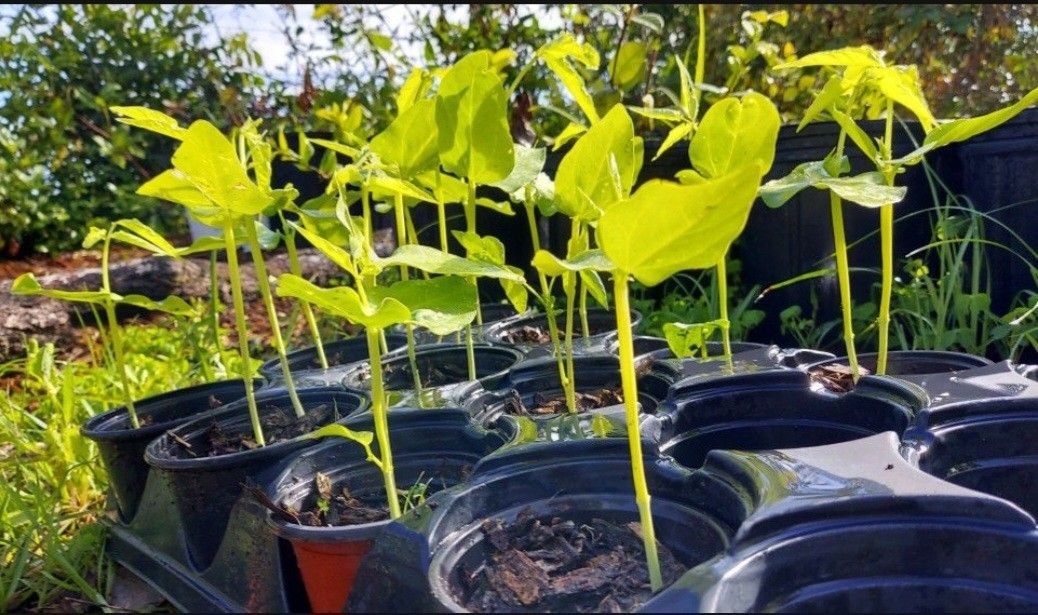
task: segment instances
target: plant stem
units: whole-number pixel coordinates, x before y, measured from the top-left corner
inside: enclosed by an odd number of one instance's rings
[[[569,377],[564,385],[567,405],[567,409],[572,413],[576,413],[575,386],[575,376],[573,342],[573,322],[574,310],[573,308],[574,298],[572,290],[573,285],[566,284],[566,296],[565,333],[565,360]],[[566,272],[564,275],[568,277],[578,275],[574,272]]]
[[[134,403],[134,395],[130,388],[128,372],[124,354],[123,341],[114,303],[109,296],[104,303],[112,345],[112,351],[124,399],[132,427],[136,429],[140,427],[139,420]],[[111,230],[106,234],[103,247],[101,268],[102,280],[102,287],[105,292],[111,293],[109,269],[109,258],[111,238]]]
[[[470,178],[468,181],[468,192],[465,207],[466,229],[468,234],[477,235],[476,224],[476,182]],[[478,325],[482,325],[483,321],[478,291],[478,279],[474,276],[470,278],[477,291],[477,300],[476,321]]]
[[[629,302],[627,273],[619,270],[613,272],[614,292],[623,396],[626,414],[626,423],[631,459],[631,467],[636,501],[638,506],[651,587],[654,592],[661,589],[662,581],[651,509],[651,499],[646,478],[640,437],[637,382],[634,364],[633,338]]]
[[[224,235],[228,266],[228,276],[231,286],[241,363],[241,375],[245,388],[246,396],[254,438],[259,446],[265,446],[265,440],[259,416],[251,375],[251,357],[248,345],[248,333],[245,316],[244,303],[242,294],[240,273],[237,256],[233,222],[229,215],[224,224]]]
[[[321,368],[325,370],[329,368],[320,333],[312,307],[309,302],[300,300],[299,303],[310,331],[311,337],[314,342]],[[284,223],[284,218],[282,215],[282,226],[286,229],[285,240],[289,262],[290,273],[302,277],[302,272],[295,241],[296,233],[291,227]]]
[[[286,348],[281,333],[280,325],[272,295],[261,247],[253,221],[249,219],[245,225],[247,238],[254,266],[257,283],[267,314],[272,331],[272,337],[282,371],[284,375],[285,386],[295,413],[297,417],[302,418],[305,413],[295,388],[287,358]]]
[[[726,262],[727,256],[727,251],[717,264],[717,273],[718,295],[720,318],[719,323],[721,328],[722,336],[723,352],[729,368],[734,368],[732,356],[730,333],[730,323],[728,309],[727,274]]]
[[[376,436],[378,441],[381,460],[381,465],[389,510],[391,518],[398,518],[401,514],[397,493],[389,433],[388,418],[379,345],[380,329],[367,328],[366,332],[370,367],[371,371],[372,403],[372,412]]]
[[[370,194],[366,186],[366,183],[362,183],[361,188],[361,197],[364,226],[364,234],[369,246],[372,242],[373,229],[372,228],[372,214],[370,200]]]
[[[830,191],[830,201],[837,271],[838,276],[845,345],[847,356],[851,367],[853,379],[856,383],[860,376],[860,369],[855,349],[851,291],[850,286],[848,257],[842,210],[842,202],[839,196]]]
[[[853,326],[853,307],[849,275],[849,263],[842,209],[842,199],[830,190],[830,198],[831,214],[843,325],[845,347],[852,372],[852,377],[855,382],[860,378],[860,368],[857,358],[854,340],[855,336]],[[846,137],[846,132],[841,130],[838,139],[835,159],[838,163],[842,159]],[[832,175],[838,174],[838,169],[830,169]]]
[[[413,382],[419,405],[421,405],[422,386],[416,358],[413,324],[405,324],[406,332],[407,354],[412,374]],[[403,197],[402,193],[395,193],[394,198],[394,210],[398,242],[398,247],[408,244],[409,237],[406,226]],[[400,265],[400,271],[401,281],[407,281],[409,277],[409,272],[406,265]]]
[[[213,249],[210,254],[209,283],[210,281],[210,317],[212,333],[212,339],[215,349],[219,352],[221,348],[220,325],[220,294],[217,263],[218,251]]]
[[[881,293],[878,320],[878,353],[876,373],[881,375],[886,374],[889,338],[890,306],[892,293],[893,275],[893,207],[891,203],[880,206],[880,225],[882,276]],[[887,101],[884,142],[883,144],[885,156],[889,161],[892,151],[893,101]],[[891,167],[883,170],[886,185],[893,186],[895,174]]]
[[[554,306],[554,300],[545,274],[538,270],[538,276],[541,292],[544,302],[545,313],[552,345],[559,373],[561,386],[566,390],[571,380],[567,373],[560,346],[558,326]],[[524,204],[527,216],[534,254],[540,249],[539,233],[537,228],[535,206],[532,202],[532,189],[527,185]]]
[[[438,225],[440,247],[442,252],[446,254],[449,253],[449,249],[447,229],[445,204],[441,196],[436,203],[437,207]]]

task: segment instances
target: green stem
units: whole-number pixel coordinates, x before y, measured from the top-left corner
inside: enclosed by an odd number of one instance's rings
[[[372,403],[372,412],[376,437],[378,441],[381,460],[381,465],[389,510],[391,519],[398,518],[401,514],[397,493],[389,434],[388,417],[379,344],[380,329],[368,328],[366,332],[370,367],[371,371]]]
[[[560,377],[560,385],[567,391],[571,379],[567,373],[561,349],[557,320],[554,305],[554,301],[546,275],[538,270],[538,278],[552,345]],[[527,185],[524,204],[534,253],[540,249],[540,242],[539,233],[536,222],[536,208],[532,201],[532,189]]]
[[[614,283],[614,291],[622,385],[626,416],[626,423],[631,459],[631,467],[636,501],[639,511],[650,582],[653,591],[659,591],[662,587],[662,578],[659,562],[653,520],[651,512],[651,499],[646,478],[640,437],[637,381],[634,364],[633,338],[629,303],[627,273],[622,271],[614,271],[613,275]]]
[[[361,184],[361,192],[362,212],[364,224],[364,231],[365,237],[370,246],[371,245],[373,232],[372,225],[372,213],[370,201],[370,193],[365,184]]]
[[[476,182],[470,178],[468,180],[468,192],[465,207],[466,229],[468,234],[476,235]],[[476,321],[478,325],[483,325],[483,320],[479,298],[478,287],[478,279],[475,277],[470,278],[477,291],[477,300]]]
[[[437,200],[438,229],[439,233],[439,238],[441,251],[446,254],[449,253],[445,203],[444,203],[442,197]]]
[[[830,201],[835,251],[842,315],[845,346],[854,381],[858,380],[860,376],[860,369],[855,349],[851,290],[850,286],[848,257],[842,210],[842,202],[839,196],[830,191]]]
[[[228,266],[228,276],[231,286],[241,362],[241,375],[245,388],[246,396],[254,438],[259,446],[265,446],[265,440],[259,416],[251,374],[251,357],[248,345],[248,332],[246,324],[244,304],[241,286],[241,279],[237,256],[233,222],[229,216],[224,223],[224,235]]]
[[[893,204],[885,204],[880,207],[880,226],[882,277],[879,312],[877,324],[878,330],[878,353],[876,373],[882,375],[886,373],[889,341],[890,308],[893,282]],[[884,141],[883,146],[886,159],[890,160],[892,151],[893,101],[887,101]],[[894,169],[888,168],[883,170],[886,185],[892,186],[894,182]]]
[[[407,351],[413,382],[419,405],[421,405],[422,393],[422,387],[420,374],[418,368],[415,349],[414,329],[412,324],[406,323]],[[394,197],[394,212],[399,246],[407,245],[409,240],[406,224],[403,197],[402,193],[396,193]],[[400,272],[401,280],[406,282],[409,278],[409,272],[406,265],[400,265]]]
[[[305,413],[295,388],[287,358],[287,352],[281,332],[280,325],[269,283],[267,271],[255,226],[251,220],[247,220],[245,225],[247,238],[254,266],[257,283],[267,314],[272,331],[272,336],[275,348],[284,377],[284,382],[292,406],[297,417],[302,418]]]
[[[724,356],[729,368],[734,368],[732,356],[730,333],[730,324],[728,308],[727,273],[726,263],[727,255],[727,251],[717,264],[717,273],[718,295],[720,318],[719,324],[721,328],[723,349]]]
[[[209,280],[210,284],[210,320],[213,346],[216,351],[220,352],[221,348],[220,325],[220,294],[217,262],[218,254],[217,250],[213,250],[210,254]]]
[[[328,369],[329,367],[324,348],[322,339],[312,307],[309,302],[300,300],[300,305],[315,345],[321,369]],[[302,277],[302,272],[295,241],[296,234],[294,230],[286,230],[285,236],[290,272],[297,276]],[[292,228],[284,223],[284,218],[282,217],[283,227],[287,229]]]
[[[136,429],[140,427],[139,420],[134,403],[134,395],[130,388],[128,372],[125,360],[121,328],[118,322],[114,301],[107,299],[104,304],[111,340],[112,352],[124,399],[132,427]],[[101,273],[102,277],[102,287],[105,292],[111,293],[109,266],[112,228],[106,235],[102,251]]]
[[[573,322],[574,310],[573,308],[574,298],[572,290],[566,290],[565,339],[565,359],[567,371],[569,377],[564,384],[567,406],[569,412],[576,413],[574,356],[573,343]],[[563,275],[570,276],[576,276],[576,272],[567,272]],[[570,289],[573,285],[565,285]]]

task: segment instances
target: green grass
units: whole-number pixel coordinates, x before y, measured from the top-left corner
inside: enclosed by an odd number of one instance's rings
[[[0,446],[0,611],[79,606],[108,609],[107,598],[113,571],[104,553],[104,527],[97,522],[103,511],[107,479],[95,446],[79,434],[80,426],[90,417],[120,405],[119,386],[98,343],[87,360],[65,362],[58,359],[52,345],[41,346],[30,339],[26,357],[0,365]],[[233,354],[215,352],[205,317],[192,321],[171,318],[152,325],[129,325],[125,332],[131,381],[137,399],[237,373]]]

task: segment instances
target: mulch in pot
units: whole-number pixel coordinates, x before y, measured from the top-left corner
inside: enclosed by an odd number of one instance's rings
[[[292,406],[279,407],[267,412],[261,412],[260,420],[267,445],[289,440],[311,432],[336,419],[333,407],[327,403],[311,408],[307,408],[304,417],[296,417]],[[215,419],[206,430],[200,442],[192,444],[170,432],[169,434],[179,446],[175,450],[183,457],[210,457],[231,454],[259,448],[251,429],[226,432]]]
[[[465,608],[477,612],[628,612],[638,608],[653,596],[649,582],[640,524],[634,521],[623,525],[593,517],[584,524],[556,517],[538,517],[527,507],[510,524],[495,518],[485,520],[481,529],[488,544],[488,559],[474,570],[462,570],[454,590]],[[657,544],[664,585],[672,584],[686,569],[663,544]]]

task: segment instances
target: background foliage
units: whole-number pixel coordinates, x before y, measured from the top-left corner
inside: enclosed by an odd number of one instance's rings
[[[143,131],[131,131],[112,122],[107,108],[120,103],[160,107],[180,117],[205,117],[221,125],[240,124],[248,114],[285,126],[338,133],[382,127],[395,113],[392,94],[412,68],[444,65],[477,48],[513,48],[519,56],[510,69],[512,77],[540,45],[567,30],[590,42],[603,54],[600,68],[584,74],[603,108],[622,97],[627,103],[665,105],[678,82],[674,57],[693,62],[698,29],[695,5],[413,5],[408,5],[403,21],[388,23],[382,6],[324,4],[309,12],[292,5],[279,5],[280,29],[291,50],[286,62],[287,77],[265,78],[248,33],[221,36],[206,5],[24,6],[0,14],[0,208],[0,247],[7,255],[78,247],[81,229],[105,219],[135,216],[170,230],[179,229],[183,221],[136,198],[131,188],[165,164],[168,143]],[[866,42],[885,50],[896,62],[920,64],[929,101],[939,116],[984,112],[1038,85],[1038,6],[1023,4],[977,5],[707,5],[707,83],[737,91],[751,86],[775,99],[787,120],[797,116],[814,81],[793,71],[776,77],[766,67],[804,52]],[[559,111],[572,107],[541,65],[527,76],[513,101],[513,128],[528,124],[540,135],[556,135],[568,121]],[[305,25],[323,34],[320,45],[304,37]],[[614,71],[615,51],[625,55]]]

